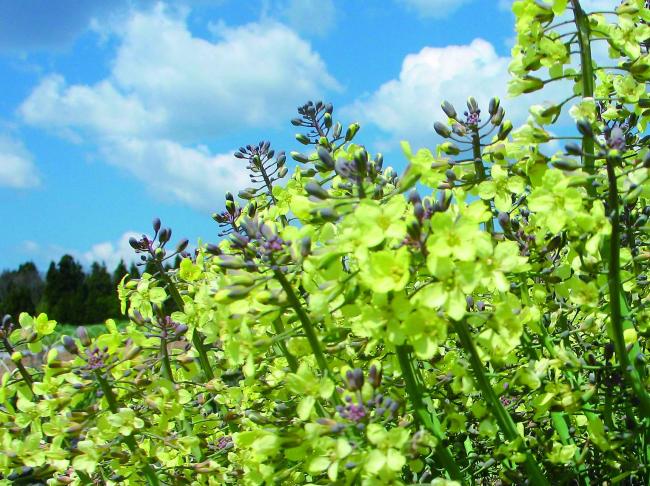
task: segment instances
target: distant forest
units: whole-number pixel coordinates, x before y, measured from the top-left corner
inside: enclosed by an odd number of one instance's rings
[[[69,255],[64,255],[56,265],[53,261],[44,276],[33,262],[22,263],[16,270],[5,270],[0,275],[0,316],[9,314],[16,320],[21,312],[33,314],[44,312],[52,319],[64,324],[92,324],[102,322],[109,318],[117,318],[121,317],[119,300],[117,293],[117,285],[125,275],[138,279],[142,271],[133,263],[128,269],[123,260],[110,272],[103,263],[93,263],[87,273],[82,265]],[[155,270],[144,267],[143,271],[155,274]],[[174,267],[178,266],[179,261],[174,261]]]

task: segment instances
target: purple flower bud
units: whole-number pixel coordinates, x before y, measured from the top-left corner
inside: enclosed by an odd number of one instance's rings
[[[177,245],[176,252],[178,253],[182,253],[188,247],[189,241],[188,239],[184,239]]]
[[[506,212],[500,211],[497,218],[499,223],[503,229],[507,229],[510,228],[510,217],[508,213]]]
[[[161,225],[161,221],[159,218],[155,218],[152,223],[152,226],[155,233],[157,233],[160,229]]]
[[[348,389],[351,391],[356,391],[361,389],[364,383],[364,378],[363,371],[359,368],[354,368],[356,369],[350,370],[346,373],[346,377],[348,382]]]
[[[78,337],[81,343],[84,347],[86,347],[90,345],[91,341],[86,328],[83,326],[79,326],[76,330],[77,337]]]
[[[63,345],[66,351],[74,355],[78,354],[79,351],[77,346],[76,343],[72,337],[68,336],[64,336],[63,339]]]
[[[451,134],[451,129],[446,125],[440,122],[435,122],[434,125],[434,129],[437,134],[444,138],[448,138]]]
[[[448,117],[455,120],[457,118],[457,114],[455,109],[454,108],[452,104],[447,101],[443,101],[441,105],[442,109]]]
[[[379,388],[381,384],[382,378],[382,373],[374,364],[369,368],[368,378],[370,385],[375,389]],[[381,394],[378,394],[377,397],[381,397]]]

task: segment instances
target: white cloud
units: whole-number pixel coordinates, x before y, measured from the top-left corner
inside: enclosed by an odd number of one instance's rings
[[[151,190],[203,210],[210,211],[220,206],[223,202],[221,196],[227,190],[232,190],[250,185],[247,174],[243,171],[243,162],[231,156],[234,150],[224,154],[213,155],[205,146],[189,147],[164,139],[153,140],[135,138],[114,138],[102,149],[105,159],[112,164],[123,168],[141,180],[148,182]]]
[[[25,148],[21,142],[5,136],[0,135],[0,186],[22,189],[35,187],[40,184],[40,178],[36,168],[33,162],[33,158],[29,151]]]
[[[323,36],[329,33],[335,25],[337,17],[337,11],[333,0],[276,0],[278,1],[264,0],[263,5],[262,18],[274,18],[287,23],[293,29],[305,35],[309,36],[314,35],[319,36]]]
[[[132,231],[127,231],[115,242],[108,241],[95,244],[88,250],[80,254],[77,252],[71,252],[79,256],[81,261],[85,266],[89,266],[94,262],[104,263],[109,271],[113,271],[122,259],[127,265],[137,260],[137,256],[133,249],[129,244],[130,237],[140,238],[142,234]]]
[[[463,5],[471,2],[474,0],[397,0],[402,4],[406,5],[410,9],[416,12],[420,16],[426,18],[444,18],[452,13]]]
[[[134,12],[117,33],[118,46],[109,77],[91,85],[70,85],[58,74],[45,77],[18,109],[25,122],[63,134],[73,132],[96,141],[108,162],[125,168],[153,189],[196,207],[205,208],[202,197],[207,194],[217,199],[226,189],[237,190],[233,185],[244,181],[243,166],[233,158],[212,154],[209,149],[199,144],[217,140],[238,130],[276,126],[291,116],[296,106],[308,99],[319,98],[327,91],[340,88],[335,79],[329,75],[325,64],[311,46],[288,27],[273,21],[255,22],[236,27],[219,24],[210,27],[216,38],[212,41],[194,36],[188,29],[185,19],[160,5],[146,12]]]
[[[516,125],[525,121],[528,116],[528,107],[533,104],[556,99],[559,87],[555,83],[543,91],[513,99],[507,98],[507,84],[510,78],[508,71],[509,58],[498,55],[492,44],[482,39],[476,39],[468,45],[454,45],[443,47],[426,47],[416,54],[410,54],[405,57],[398,78],[386,82],[372,93],[343,108],[344,115],[348,118],[375,125],[389,136],[389,140],[382,143],[380,149],[387,150],[394,147],[399,140],[408,140],[415,146],[432,146],[437,139],[432,127],[435,121],[447,119],[439,106],[445,100],[452,103],[460,114],[466,110],[466,99],[473,95],[485,111],[491,97],[498,96],[506,112],[506,117]]]

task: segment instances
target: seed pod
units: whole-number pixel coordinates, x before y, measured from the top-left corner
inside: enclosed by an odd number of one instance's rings
[[[139,250],[140,248],[140,244],[138,240],[134,237],[130,237],[129,240],[129,245],[135,250]]]
[[[281,179],[282,178],[283,178],[287,175],[288,171],[288,168],[285,166],[280,168],[277,174],[277,177]]]
[[[383,154],[379,153],[377,153],[374,160],[374,164],[375,170],[380,173],[383,167],[383,160],[384,162]]]
[[[72,337],[66,335],[66,336],[63,337],[63,345],[65,350],[69,353],[74,355],[78,354],[79,351],[77,346],[76,343]]]
[[[451,133],[451,129],[446,125],[440,122],[435,122],[434,125],[434,129],[437,134],[444,138],[446,138],[450,137]]]
[[[497,138],[499,139],[497,140],[504,140],[512,130],[513,126],[511,122],[507,120],[500,126]]]
[[[188,247],[189,241],[188,239],[184,239],[177,245],[176,252],[178,253],[182,253]]]
[[[169,228],[163,228],[160,232],[158,238],[160,243],[163,244],[170,240],[171,236],[171,229]]]
[[[363,385],[364,381],[364,377],[363,372],[360,368],[354,368],[356,369],[346,371],[346,377],[348,384],[348,389],[351,391],[356,391],[361,389]]]
[[[83,326],[79,326],[76,330],[77,337],[79,338],[80,342],[84,347],[88,347],[91,343],[91,340],[88,334],[87,329]]]
[[[467,101],[467,106],[470,112],[474,113],[478,111],[478,105],[474,97],[469,97]]]
[[[450,142],[445,142],[439,146],[442,151],[446,154],[451,155],[456,155],[460,153],[460,149],[454,143]]]
[[[557,168],[563,170],[568,171],[572,171],[577,169],[581,167],[580,163],[573,159],[561,157],[563,158],[558,158],[552,161],[552,165]]]
[[[304,258],[308,256],[310,254],[311,250],[311,246],[312,242],[310,236],[306,236],[301,239],[300,246],[300,252],[302,257]]]
[[[339,217],[336,211],[332,208],[323,208],[318,211],[318,214],[323,220],[331,222],[338,220]]]
[[[583,136],[591,138],[593,137],[593,129],[590,122],[589,121],[582,119],[577,122],[577,128],[578,130]]]
[[[569,143],[565,145],[565,152],[569,155],[581,156],[583,152],[582,153],[582,149],[579,144],[573,143]]]
[[[221,268],[228,269],[241,269],[245,267],[245,262],[238,258],[230,255],[220,255],[219,259],[218,264]]]
[[[379,388],[381,384],[382,378],[382,371],[380,370],[373,364],[369,370],[368,376],[368,380],[371,386],[375,389]]]
[[[491,116],[493,116],[496,114],[500,107],[500,100],[498,97],[494,97],[490,99],[489,104],[488,111]]]
[[[366,150],[362,148],[362,150],[356,152],[354,158],[356,166],[357,172],[362,175],[365,175],[367,171],[368,158],[368,154]]]
[[[309,162],[309,160],[308,156],[299,152],[293,151],[290,154],[293,159],[300,163],[305,163]]]
[[[309,138],[306,135],[302,134],[296,134],[295,138],[296,138],[297,141],[304,145],[308,145],[311,143]]]
[[[212,255],[219,255],[222,253],[221,250],[218,246],[219,245],[212,244],[208,244],[206,248],[207,253],[208,253]]]
[[[329,195],[327,191],[321,186],[318,183],[310,181],[305,186],[305,190],[309,195],[321,200],[328,199]]]
[[[490,121],[494,126],[497,126],[501,124],[504,118],[505,114],[505,110],[501,107],[499,107],[496,113],[492,117]]]
[[[345,135],[345,141],[348,142],[352,140],[358,132],[361,126],[357,123],[352,123],[354,124],[349,125]]]
[[[140,346],[135,346],[129,350],[124,357],[125,360],[131,360],[138,356],[141,353],[142,349]]]
[[[503,229],[509,229],[510,227],[510,217],[508,213],[506,212],[499,212],[499,213],[497,218],[499,223]]]
[[[330,152],[324,148],[320,146],[317,149],[317,153],[319,158],[323,163],[326,166],[330,169],[334,169],[335,162]]]
[[[457,118],[457,114],[455,109],[452,104],[447,101],[443,101],[441,105],[442,109],[447,116],[451,119],[456,120]]]

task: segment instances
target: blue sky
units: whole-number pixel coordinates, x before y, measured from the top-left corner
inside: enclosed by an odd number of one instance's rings
[[[149,232],[151,219],[157,216],[173,228],[175,237],[214,242],[218,231],[209,214],[222,208],[225,190],[236,191],[248,185],[242,164],[231,155],[239,146],[268,139],[277,150],[299,150],[290,121],[296,106],[312,98],[334,102],[334,117],[345,124],[358,121],[363,124],[358,139],[372,151],[383,151],[387,165],[400,169],[405,165],[397,143],[406,138],[416,146],[434,146],[437,141],[431,126],[442,115],[438,105],[444,98],[459,104],[471,94],[485,103],[492,94],[505,97],[509,46],[514,34],[508,2],[497,0],[240,0],[160,2],[117,0],[0,0],[0,222],[0,270],[32,259],[43,271],[50,260],[70,252],[85,263],[104,260],[111,268],[119,258],[132,255],[126,241],[131,233]],[[515,120],[525,120],[525,106],[514,101],[510,113]]]

